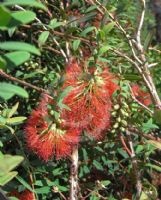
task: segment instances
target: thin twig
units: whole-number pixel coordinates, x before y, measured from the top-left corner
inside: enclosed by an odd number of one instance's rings
[[[130,85],[131,84],[128,84],[129,90],[130,88],[131,96],[135,102],[136,102],[145,109],[152,114],[154,114],[154,112],[147,107],[147,106],[142,103],[136,98]]]
[[[49,46],[47,47],[43,47],[43,49],[46,49],[52,51],[54,53],[61,55],[61,52],[56,49],[53,48]]]
[[[132,126],[128,127],[128,130],[132,133],[139,135],[142,137],[144,137],[144,138],[149,140],[153,140],[157,142],[161,142],[161,139],[158,137],[156,137],[152,135],[153,133],[154,132],[147,133],[149,134],[144,134],[143,132],[139,130],[135,127],[130,127]]]
[[[126,151],[129,155],[130,157],[132,153],[130,150],[127,146],[123,136],[121,134],[120,139],[122,144],[124,148],[125,151],[126,149]]]
[[[14,81],[21,84],[22,85],[27,86],[25,87],[29,87],[38,91],[39,92],[48,94],[49,92],[48,91],[44,89],[31,84],[32,83],[29,83],[27,82],[14,77],[13,76],[6,73],[2,70],[0,68],[0,76],[1,76],[12,81]]]

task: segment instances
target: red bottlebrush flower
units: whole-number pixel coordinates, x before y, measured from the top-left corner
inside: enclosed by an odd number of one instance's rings
[[[148,106],[152,103],[151,98],[149,93],[141,89],[139,85],[133,85],[132,87],[132,91],[136,99],[142,103],[143,104],[147,106]]]
[[[64,82],[63,89],[67,88],[68,86],[72,86],[73,88],[64,99],[62,103],[66,104],[71,110],[63,109],[60,116],[64,119],[64,126],[74,128],[78,128],[86,130],[88,134],[89,134],[96,138],[100,138],[103,133],[109,127],[110,123],[111,98],[111,96],[118,87],[115,83],[112,82],[113,78],[114,78],[111,73],[109,73],[108,69],[104,69],[101,73],[94,67],[88,72],[83,72],[83,68],[79,66],[76,61],[72,61],[67,67],[66,72],[66,77]]]
[[[23,191],[20,195],[20,196],[19,200],[35,200],[35,196],[34,193],[28,190]]]
[[[66,129],[61,129],[61,122],[56,121],[50,114],[50,111],[47,106],[48,106],[49,101],[52,105],[53,103],[47,96],[43,96],[43,97],[37,109],[32,111],[31,115],[29,118],[25,129],[26,135],[27,146],[33,151],[41,158],[45,161],[47,161],[54,155],[55,155],[57,159],[70,155],[73,145],[77,144],[79,139],[79,132],[81,132],[77,129],[73,129],[69,128],[65,130]]]
[[[35,196],[34,193],[28,190],[24,190],[24,191],[20,193],[16,190],[13,191],[8,195],[11,196],[18,198],[20,200],[35,200]]]

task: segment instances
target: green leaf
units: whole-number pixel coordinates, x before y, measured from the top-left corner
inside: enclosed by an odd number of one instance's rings
[[[5,125],[6,121],[6,118],[0,115],[0,125]]]
[[[141,77],[139,75],[131,74],[125,74],[123,75],[126,80],[131,80],[129,81],[137,80],[141,80]]]
[[[5,154],[1,160],[0,158],[0,176],[1,176],[5,173],[7,173],[14,169],[16,167],[22,162],[24,158],[21,156],[14,156],[6,154],[6,156]]]
[[[88,160],[88,156],[87,152],[85,148],[82,148],[83,154],[83,158],[86,162]]]
[[[14,197],[10,197],[10,200],[20,200],[18,198]]]
[[[161,172],[161,167],[158,166],[153,164],[151,164],[149,163],[144,166],[149,167],[159,172]]]
[[[6,100],[7,100],[14,96],[14,95],[18,95],[25,98],[28,98],[28,93],[22,88],[18,86],[3,82],[0,82],[0,89],[1,87],[0,93],[0,97],[1,97]]]
[[[105,187],[109,185],[111,182],[108,180],[103,180],[105,181],[101,181],[101,182]]]
[[[100,198],[96,196],[96,195],[92,193],[91,197],[90,195],[90,200],[100,200]]]
[[[49,31],[43,31],[40,35],[38,39],[38,42],[41,47],[43,45],[43,43],[44,45],[47,40],[49,36]]]
[[[12,117],[14,115],[18,108],[19,104],[19,102],[17,102],[11,109],[8,115],[8,118]]]
[[[5,60],[6,62],[6,66],[10,68],[18,66],[22,64],[28,60],[29,60],[30,56],[31,55],[27,52],[23,51],[14,51],[16,52],[7,53],[0,57],[1,58]]]
[[[115,26],[115,22],[111,22],[109,23],[103,27],[103,32],[104,30],[105,34],[109,33],[114,27]]]
[[[27,117],[15,117],[7,119],[7,121],[5,121],[9,124],[14,124],[22,122],[27,119],[25,118]]]
[[[1,15],[0,20],[0,27],[3,26],[7,26],[7,25],[9,22],[11,18],[11,16],[9,10],[8,11],[5,7],[1,6],[0,7],[0,17]]]
[[[49,27],[53,29],[54,29],[60,26],[64,25],[64,22],[58,22],[57,19],[52,19],[50,22]]]
[[[38,194],[48,194],[50,191],[50,187],[46,186],[44,187],[40,187],[42,188],[35,189],[35,192]]]
[[[147,133],[153,129],[158,129],[159,127],[155,124],[154,124],[152,119],[149,119],[147,122],[142,124],[142,131],[146,133]]]
[[[154,117],[155,121],[159,124],[161,124],[161,110],[156,109],[154,112]]]
[[[97,9],[97,5],[93,5],[91,6],[84,11],[87,13]]]
[[[90,173],[90,171],[87,165],[84,165],[83,168],[83,170],[85,174]]]
[[[17,51],[25,51],[38,55],[40,55],[40,53],[39,49],[38,49],[34,46],[30,44],[22,42],[18,42],[14,41],[10,42],[9,41],[7,42],[0,42],[0,49],[10,51],[14,50]]]
[[[102,164],[97,161],[95,160],[94,159],[93,164],[96,168],[97,169],[103,171],[104,170],[102,165],[100,165]]]
[[[99,51],[99,55],[101,55],[108,51],[110,48],[110,47],[106,45],[106,46],[101,47]]]
[[[139,200],[149,200],[149,198],[146,194],[146,193],[142,191],[141,195]]]
[[[18,173],[15,171],[11,172],[10,172],[2,176],[0,176],[0,186],[4,186],[6,184],[15,177]]]
[[[160,149],[161,149],[161,142],[160,142],[153,140],[147,140],[146,142],[149,144],[153,145],[155,148]]]
[[[6,61],[1,57],[0,58],[0,69],[5,69],[6,65]]]
[[[79,40],[74,40],[73,43],[72,47],[73,45],[73,50],[76,51],[77,50],[79,46],[81,41]]]
[[[62,109],[63,108],[70,110],[70,108],[64,104],[62,103],[64,98],[68,95],[67,94],[74,88],[71,86],[69,86],[65,88],[63,92],[62,91],[58,97],[57,102],[58,102],[58,106]]]
[[[144,50],[147,51],[149,47],[150,46],[153,39],[156,31],[154,26],[153,28],[151,27],[152,28],[148,30],[148,33],[145,39],[144,46]]]
[[[96,30],[96,27],[92,26],[87,28],[83,31],[82,32],[80,35],[84,37],[88,34],[86,33],[92,32],[90,31]]]
[[[53,169],[52,174],[55,176],[61,175],[63,172],[61,168],[55,168],[57,169]]]
[[[47,10],[47,8],[41,3],[35,0],[5,0],[5,2],[1,3],[2,5],[7,6],[13,6],[17,4],[19,5],[26,6],[35,7],[45,10]]]
[[[23,177],[18,176],[15,178],[26,188],[32,192],[34,192],[30,185],[22,178]]]
[[[12,17],[10,22],[8,26],[11,27],[15,27],[22,24],[26,24],[31,22],[35,19],[36,15],[34,12],[30,11],[15,11],[17,12],[13,12],[11,15]]]

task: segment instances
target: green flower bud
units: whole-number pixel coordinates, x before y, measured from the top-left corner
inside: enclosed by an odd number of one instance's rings
[[[127,103],[125,102],[122,103],[124,108],[128,108],[129,107]]]
[[[114,129],[110,131],[112,132],[110,133],[114,133],[113,134],[117,131]]]
[[[113,127],[115,129],[117,129],[119,127],[119,123],[116,122]]]
[[[123,116],[128,117],[129,115],[125,110],[121,109],[120,110],[120,111]]]
[[[126,127],[128,125],[127,122],[128,121],[122,120],[121,119],[121,124],[125,126]]]
[[[54,111],[52,109],[50,112],[51,115],[54,115]]]
[[[114,107],[114,110],[118,110],[120,107],[119,103],[118,105],[117,103]]]
[[[120,127],[120,130],[124,132],[127,130],[123,127]]]
[[[110,114],[114,117],[116,117],[117,113],[116,111],[115,111]]]
[[[121,122],[121,117],[119,117],[115,120],[117,120],[117,122]]]

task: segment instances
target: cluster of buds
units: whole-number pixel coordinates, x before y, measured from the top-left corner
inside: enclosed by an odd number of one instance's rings
[[[29,69],[36,69],[39,65],[39,64],[36,59],[36,58],[32,56],[32,60],[28,60],[30,61],[24,63],[24,66],[28,68]]]
[[[115,122],[113,125],[111,132],[111,133],[124,132],[126,129],[128,125],[128,121],[130,114],[130,108],[128,104],[126,103],[127,99],[125,97],[121,97],[121,100],[119,105],[118,103],[113,106],[113,112],[111,114]]]

